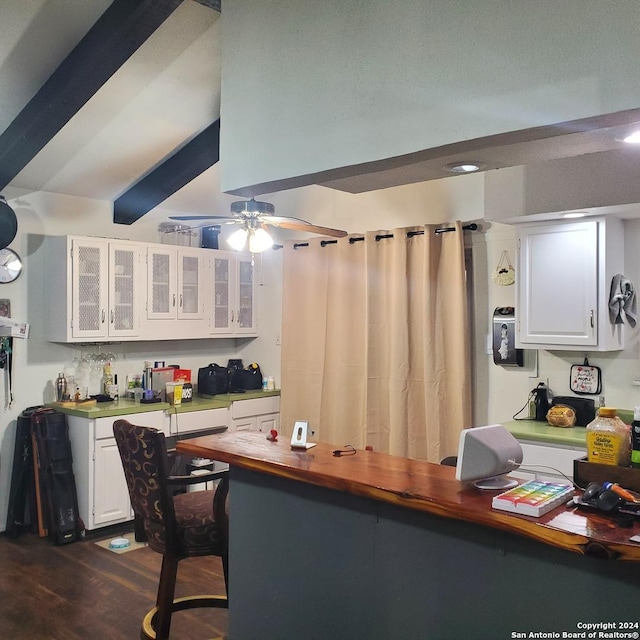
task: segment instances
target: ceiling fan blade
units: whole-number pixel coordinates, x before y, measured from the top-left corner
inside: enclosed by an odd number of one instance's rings
[[[226,216],[200,215],[182,215],[180,216],[169,216],[169,219],[173,220],[182,221],[193,221],[216,220],[221,220],[237,221],[242,220],[242,217]]]
[[[348,235],[346,231],[315,225],[299,220],[292,218],[284,218],[273,216],[264,216],[260,218],[262,223],[269,224],[273,226],[319,234],[334,237],[344,237]]]

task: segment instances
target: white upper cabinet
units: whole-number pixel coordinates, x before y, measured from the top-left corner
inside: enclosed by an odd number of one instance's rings
[[[211,281],[211,295],[212,307],[210,317],[210,330],[212,334],[221,335],[256,335],[257,328],[255,308],[255,281],[256,271],[250,254],[238,254],[230,252],[216,251],[212,258],[210,267]]]
[[[255,272],[250,255],[209,249],[184,247],[119,240],[70,236],[50,236],[46,238],[47,256],[45,267],[50,314],[47,324],[48,339],[57,342],[94,342],[114,340],[137,340],[192,339],[218,337],[256,336]]]
[[[150,246],[147,251],[148,293],[147,318],[152,319],[203,319],[205,294],[204,285],[205,256],[201,250],[159,246]]]
[[[147,245],[147,309],[144,335],[146,339],[195,338],[208,338],[208,322],[206,316],[206,297],[208,293],[206,278],[207,250],[159,245]]]
[[[50,315],[47,323],[49,339],[54,341],[75,342],[138,337],[140,329],[141,300],[144,300],[144,284],[139,276],[142,266],[143,246],[137,243],[94,238],[64,237],[49,239],[49,254],[46,268]]]
[[[616,218],[598,218],[567,222],[563,221],[521,224],[517,230],[518,252],[518,268],[516,274],[517,304],[516,311],[516,346],[522,348],[540,348],[556,350],[607,351],[624,349],[624,333],[622,325],[614,325],[609,318],[609,296],[612,278],[616,273],[624,273],[623,222]]]

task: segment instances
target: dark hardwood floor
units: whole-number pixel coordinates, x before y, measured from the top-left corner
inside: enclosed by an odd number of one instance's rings
[[[55,545],[47,539],[26,533],[14,540],[0,533],[0,640],[114,640],[138,638],[143,617],[155,603],[161,560],[161,556],[145,547],[122,554],[116,554],[95,544],[101,538],[112,538],[118,534],[95,537],[60,546]],[[221,594],[225,592],[220,559],[213,557],[186,559],[179,563],[176,597],[203,593]],[[221,637],[227,632],[227,610],[197,609],[175,613],[172,620],[171,635],[172,640],[192,640]]]

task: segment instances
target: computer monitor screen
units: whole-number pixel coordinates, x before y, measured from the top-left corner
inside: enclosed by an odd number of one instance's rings
[[[518,485],[517,480],[503,477],[519,467],[522,461],[523,453],[521,445],[511,433],[500,424],[472,428],[463,430],[460,435],[456,469],[456,479],[465,482],[473,482],[478,489],[503,490]]]

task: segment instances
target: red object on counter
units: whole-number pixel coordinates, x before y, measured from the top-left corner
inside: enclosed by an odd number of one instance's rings
[[[191,370],[181,369],[174,369],[174,381],[191,382]]]

